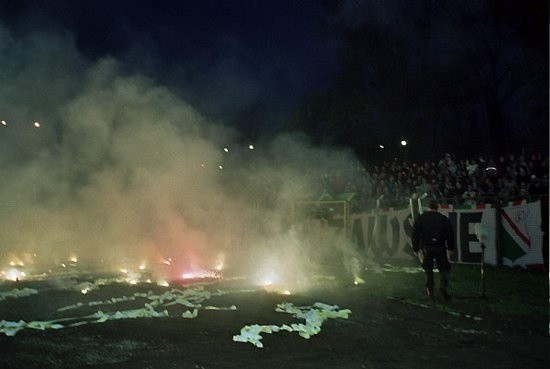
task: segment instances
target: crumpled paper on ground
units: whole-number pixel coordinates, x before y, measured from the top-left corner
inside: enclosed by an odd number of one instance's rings
[[[86,305],[88,306],[92,306],[107,305],[114,304],[122,302],[131,301],[135,301],[135,296],[129,296],[131,297],[123,296],[121,297],[112,297],[112,298],[108,300],[98,301],[93,301],[89,302],[86,304],[79,302],[78,303],[62,307],[57,309],[59,311],[65,311],[67,310],[79,308]]]
[[[303,338],[308,339],[312,336],[320,332],[322,324],[326,319],[333,318],[340,318],[347,319],[351,311],[348,309],[341,309],[336,305],[330,305],[319,302],[314,303],[312,306],[296,307],[292,303],[284,302],[277,305],[275,311],[293,314],[297,318],[305,320],[305,324],[301,323],[296,323],[289,326],[285,324],[280,326],[274,325],[248,325],[242,328],[240,334],[233,336],[233,341],[238,342],[249,342],[259,348],[263,348],[262,338],[261,333],[273,333],[283,330],[291,332],[297,332]]]
[[[261,341],[262,337],[260,333],[269,333],[269,334],[278,332],[282,330],[291,332],[295,329],[289,326],[284,324],[280,326],[274,325],[261,325],[253,324],[255,325],[246,326],[241,329],[241,334],[233,336],[233,341],[240,342],[249,342],[259,348],[263,348],[263,344]]]
[[[0,292],[0,301],[2,301],[9,297],[12,298],[16,298],[25,297],[39,293],[38,292],[38,291],[34,289],[29,288],[17,289],[17,288],[10,291],[4,292]]]
[[[157,318],[168,317],[169,315],[167,309],[160,312],[155,311],[150,305],[146,305],[144,308],[138,309],[133,309],[121,311],[117,311],[113,313],[106,313],[99,311],[92,315],[93,318],[97,318],[98,319],[91,322],[95,323],[100,323],[104,322],[108,320],[129,319],[144,318]]]
[[[41,330],[50,329],[59,329],[65,327],[56,321],[36,321],[26,322],[20,319],[18,322],[1,320],[0,323],[0,332],[5,334],[7,336],[14,336],[21,330],[25,329],[25,328]]]
[[[237,310],[235,304],[228,307],[202,306],[202,302],[214,296],[219,296],[230,292],[220,290],[213,292],[205,290],[200,284],[184,290],[172,289],[161,294],[155,294],[151,291],[144,293],[136,293],[132,296],[113,297],[107,300],[84,303],[80,302],[57,309],[57,311],[65,311],[87,306],[113,305],[121,302],[134,301],[138,298],[143,298],[147,300],[143,308],[105,312],[99,310],[92,315],[71,317],[48,321],[33,321],[28,323],[22,320],[17,322],[0,320],[0,332],[8,336],[14,336],[21,330],[26,328],[43,330],[48,329],[58,329],[68,327],[76,327],[87,324],[102,323],[112,320],[125,319],[156,318],[169,317],[169,312],[165,309],[159,311],[155,309],[173,305],[179,305],[194,309],[185,311],[181,314],[181,318],[197,318],[199,309],[216,310]],[[26,288],[22,290],[13,290],[0,296],[11,297],[21,297],[39,293],[35,290]],[[85,287],[97,286],[106,284],[102,281],[88,284]],[[237,291],[230,293],[250,292],[250,290]],[[73,322],[65,325],[60,322]]]

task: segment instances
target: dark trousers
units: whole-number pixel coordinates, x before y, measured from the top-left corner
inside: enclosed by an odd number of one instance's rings
[[[426,287],[433,290],[434,284],[434,274],[433,276],[434,261],[435,259],[435,265],[439,271],[440,275],[440,287],[446,289],[449,282],[449,274],[451,269],[451,265],[448,260],[446,250],[446,248],[441,246],[428,246],[423,248],[423,257],[422,268],[424,269],[426,278]]]

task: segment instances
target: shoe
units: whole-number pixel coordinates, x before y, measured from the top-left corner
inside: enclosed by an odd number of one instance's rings
[[[448,292],[446,288],[440,288],[440,292],[443,297],[446,301],[451,301],[451,296]]]
[[[431,288],[426,288],[426,292],[428,297],[433,300],[434,298],[433,289]]]

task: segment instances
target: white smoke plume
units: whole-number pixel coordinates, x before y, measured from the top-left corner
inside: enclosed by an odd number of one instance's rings
[[[110,57],[93,63],[78,54],[70,36],[37,34],[16,38],[0,26],[0,53],[3,65],[0,74],[0,119],[7,121],[0,128],[0,223],[0,264],[16,260],[44,269],[71,261],[106,270],[139,266],[162,278],[177,278],[187,271],[210,269],[222,262],[236,273],[263,274],[274,273],[295,280],[321,270],[325,261],[335,254],[353,256],[348,244],[337,235],[323,236],[316,230],[307,237],[295,225],[294,200],[319,190],[322,171],[350,164],[353,159],[348,152],[334,152],[312,147],[305,139],[285,136],[254,150],[240,147],[239,133],[217,122],[209,122],[191,106],[168,89],[143,76],[125,72],[124,66]]]

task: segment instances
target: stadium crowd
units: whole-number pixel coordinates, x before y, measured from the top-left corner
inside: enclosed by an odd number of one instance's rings
[[[496,160],[480,157],[476,159],[468,158],[456,158],[447,153],[440,160],[417,162],[409,162],[397,159],[386,161],[368,168],[351,167],[333,174],[323,176],[323,196],[334,198],[343,193],[355,193],[355,211],[374,209],[378,202],[381,207],[397,207],[406,205],[411,197],[425,196],[439,200],[442,204],[463,205],[473,205],[483,203],[505,202],[523,199],[548,197],[548,155],[537,154],[501,157]]]

